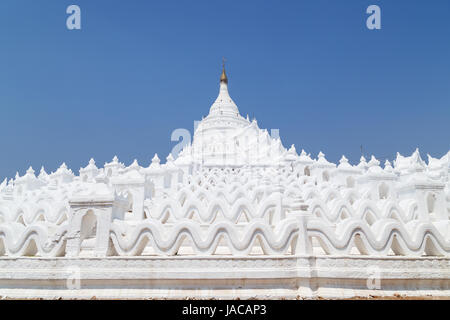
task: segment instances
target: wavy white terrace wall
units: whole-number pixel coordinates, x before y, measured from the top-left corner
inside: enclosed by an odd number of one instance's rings
[[[0,219],[0,253],[5,256],[79,256],[86,230],[94,227],[82,225],[90,221],[85,216],[95,217],[96,222],[91,254],[96,256],[157,254],[162,255],[177,255],[185,253],[204,255],[223,253],[240,256],[259,253],[264,255],[297,254],[318,254],[341,255],[347,254],[420,256],[425,255],[448,256],[450,251],[450,203],[448,175],[448,154],[440,159],[441,167],[426,165],[416,150],[409,158],[399,156],[394,168],[388,164],[382,169],[374,158],[367,164],[363,158],[359,166],[352,166],[343,158],[339,166],[329,163],[321,153],[317,160],[304,161],[309,157],[303,152],[299,157],[292,148],[286,155],[295,155],[287,165],[273,167],[203,168],[190,175],[182,171],[171,158],[163,165],[154,159],[150,167],[144,168],[135,162],[127,168],[116,159],[99,170],[92,159],[89,164],[90,170],[82,169],[77,177],[64,165],[49,176],[42,170],[38,178],[30,168],[26,175],[1,184]]]

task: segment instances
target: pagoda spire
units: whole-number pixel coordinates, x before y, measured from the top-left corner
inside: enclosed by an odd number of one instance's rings
[[[222,72],[220,79],[220,83],[219,94],[215,101],[210,109],[210,115],[226,115],[239,116],[239,111],[236,105],[229,95],[228,88],[228,79],[226,74],[225,65],[225,59],[223,59]]]
[[[220,82],[222,83],[226,83],[227,85],[228,81],[228,80],[225,69],[225,60],[226,62],[225,58],[223,58],[222,63],[222,73],[220,78]]]

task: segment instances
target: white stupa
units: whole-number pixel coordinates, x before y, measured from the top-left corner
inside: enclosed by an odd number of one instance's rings
[[[279,165],[287,151],[283,146],[280,139],[271,137],[267,130],[263,130],[259,128],[256,120],[251,121],[247,118],[241,116],[237,106],[230,96],[228,90],[228,80],[224,66],[222,72],[220,79],[220,85],[219,94],[215,101],[210,108],[209,114],[199,123],[195,131],[192,145],[189,145],[181,151],[178,159],[178,163],[190,163],[197,168],[202,167],[241,167],[245,166],[260,167],[274,166]]]

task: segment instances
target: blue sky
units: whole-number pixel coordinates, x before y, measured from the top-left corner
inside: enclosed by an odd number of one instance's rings
[[[418,146],[424,158],[427,153],[439,158],[450,149],[450,1],[398,0],[394,1],[358,0],[326,1],[322,0],[268,1],[256,0],[237,1],[195,0],[191,1],[95,0],[1,0],[0,5],[0,178],[13,176],[17,170],[22,175],[31,164],[36,171],[43,165],[51,172],[63,162],[76,171],[92,157],[101,165],[116,155],[128,165],[136,157],[142,166],[148,164],[155,151],[164,159],[176,143],[169,140],[175,128],[193,129],[193,121],[205,116],[217,95],[222,56],[226,56],[230,91],[242,114],[255,117],[262,128],[278,128],[285,147],[294,143],[299,151],[303,148],[314,156],[322,150],[330,161],[338,161],[343,153],[354,163],[359,159],[361,143],[366,155],[392,159],[397,151],[409,155]],[[70,31],[66,29],[66,8],[71,4],[80,5],[82,13],[82,29]],[[372,4],[380,5],[382,12],[382,30],[366,29],[366,8]]]

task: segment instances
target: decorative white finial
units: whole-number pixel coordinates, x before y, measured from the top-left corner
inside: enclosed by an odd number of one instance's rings
[[[156,152],[154,156],[152,159],[152,163],[157,164],[161,163],[160,162],[160,160]]]
[[[367,162],[365,157],[363,156],[361,156],[360,161],[360,163],[356,166],[359,168],[365,170],[367,169]]]
[[[45,169],[43,165],[40,170],[39,177],[42,178],[48,176],[47,171],[46,173]]]
[[[384,165],[385,168],[384,169],[389,172],[393,170],[393,168],[389,160],[387,158]]]
[[[296,149],[294,144],[292,144],[289,150],[289,152],[294,153],[296,153]]]
[[[374,155],[373,156],[372,154],[371,159],[368,164],[369,166],[370,167],[375,166],[379,166],[380,162],[376,159]]]
[[[26,173],[30,175],[34,175],[35,171],[33,169],[31,165],[26,172]]]

